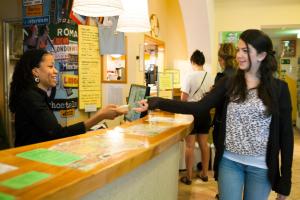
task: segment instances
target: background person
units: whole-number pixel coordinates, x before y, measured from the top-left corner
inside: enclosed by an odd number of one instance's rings
[[[237,54],[236,48],[233,43],[222,43],[219,48],[218,53],[218,61],[222,71],[217,73],[217,74],[214,81],[214,85],[215,85],[224,77],[231,77],[235,75],[236,71],[238,65],[236,59],[236,52]],[[222,104],[220,107],[216,107],[213,122],[213,141],[215,146],[216,146],[217,136],[219,131],[222,115]],[[214,175],[216,179],[217,177],[217,171],[215,168],[215,173]]]
[[[155,97],[140,102],[141,107],[134,110],[141,111],[158,108],[166,111],[180,113],[197,115],[210,109],[217,106],[223,105],[221,125],[218,135],[216,156],[216,160],[219,172],[218,179],[218,183],[221,200],[251,200],[256,199],[267,200],[272,187],[277,194],[277,199],[283,200],[290,194],[291,186],[291,171],[293,156],[293,133],[291,115],[292,110],[289,89],[285,82],[274,77],[273,74],[277,69],[277,64],[274,54],[272,42],[270,38],[260,30],[250,29],[243,32],[240,36],[238,44],[237,59],[239,67],[235,76],[231,78],[224,78],[218,82],[214,88],[203,98],[198,102],[183,102]]]
[[[180,181],[188,185],[192,184],[192,174],[194,162],[194,158],[195,140],[197,140],[200,148],[201,154],[202,170],[198,176],[202,181],[207,182],[208,178],[209,152],[210,154],[208,143],[208,134],[211,122],[210,112],[208,111],[194,117],[194,128],[190,134],[185,139],[186,144],[185,153],[185,160],[187,171],[187,176],[183,176]],[[181,101],[199,101],[210,89],[212,85],[212,76],[203,69],[203,65],[205,64],[205,58],[203,53],[196,49],[193,53],[190,59],[191,65],[192,63],[193,72],[187,75],[186,79],[181,89]]]
[[[215,78],[214,85],[216,85],[219,80],[224,77],[231,77],[235,75],[237,67],[236,54],[236,48],[233,43],[222,43],[219,48],[218,53],[218,61],[222,71],[218,73],[217,74]],[[215,148],[216,146],[218,133],[221,126],[222,114],[222,109],[223,105],[219,106],[215,108],[215,113],[213,121],[213,132],[212,130],[213,136],[213,141]],[[216,165],[217,162],[214,162],[214,177],[217,182],[218,172]],[[219,196],[217,193],[216,197],[218,200]]]
[[[57,78],[57,71],[54,65],[54,59],[53,55],[42,49],[35,49],[26,51],[16,65],[14,71],[10,88],[10,96],[9,105],[11,112],[15,114],[15,129],[16,133],[15,146],[20,146],[66,137],[83,133],[87,131],[92,126],[105,119],[113,119],[123,113],[118,110],[116,105],[108,105],[97,112],[90,118],[85,121],[66,127],[62,127],[58,122],[49,104],[50,102],[47,93],[48,90],[56,86]]]

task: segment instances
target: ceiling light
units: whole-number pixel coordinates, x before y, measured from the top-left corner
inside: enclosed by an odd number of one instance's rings
[[[109,16],[116,16],[121,14],[123,10],[123,6],[122,5],[121,0],[74,0],[72,9],[73,11],[74,12],[84,16],[94,17]]]
[[[146,0],[122,0],[124,11],[119,17],[118,21],[117,28],[116,30],[122,32],[146,32],[150,31],[150,27],[148,11],[148,1]]]
[[[119,58],[123,55],[119,54],[111,54],[111,57],[115,58]]]

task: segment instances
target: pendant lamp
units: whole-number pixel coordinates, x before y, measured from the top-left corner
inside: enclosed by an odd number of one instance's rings
[[[122,5],[121,0],[74,0],[73,4],[72,11],[81,15],[91,17],[96,17],[113,16],[117,16],[121,14],[123,10],[123,6]]]
[[[123,13],[119,16],[117,27],[116,31],[123,32],[146,32],[150,31],[150,27],[148,11],[148,0],[122,0],[122,4],[124,9]]]

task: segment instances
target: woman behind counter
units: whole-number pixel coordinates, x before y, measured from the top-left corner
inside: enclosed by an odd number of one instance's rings
[[[245,31],[241,34],[239,39],[236,58],[239,66],[236,75],[232,78],[224,78],[218,82],[214,88],[203,98],[198,102],[184,102],[165,99],[156,97],[140,101],[141,107],[134,110],[141,111],[158,108],[166,111],[187,114],[198,115],[214,107],[223,105],[221,122],[216,144],[216,160],[219,173],[218,176],[218,185],[221,200],[252,200],[256,199],[267,200],[272,188],[277,194],[277,200],[284,200],[290,194],[291,186],[291,171],[293,156],[293,135],[291,115],[292,108],[289,90],[286,82],[274,78],[273,74],[277,69],[277,64],[274,54],[272,42],[270,38],[260,30],[250,29]]]
[[[80,122],[67,127],[62,127],[58,122],[49,104],[50,100],[47,94],[48,90],[56,86],[57,78],[57,71],[54,65],[54,59],[53,55],[42,49],[34,49],[26,51],[16,65],[14,71],[10,88],[10,94],[9,105],[11,112],[15,114],[15,132],[16,130],[15,146],[21,146],[71,136],[83,133],[91,127],[104,119],[113,119],[123,113],[118,110],[116,105],[109,105],[98,111],[90,118],[83,122]]]

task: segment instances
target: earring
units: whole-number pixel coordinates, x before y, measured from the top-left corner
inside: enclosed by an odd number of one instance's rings
[[[35,77],[34,80],[36,83],[39,83],[40,81],[39,77]]]

